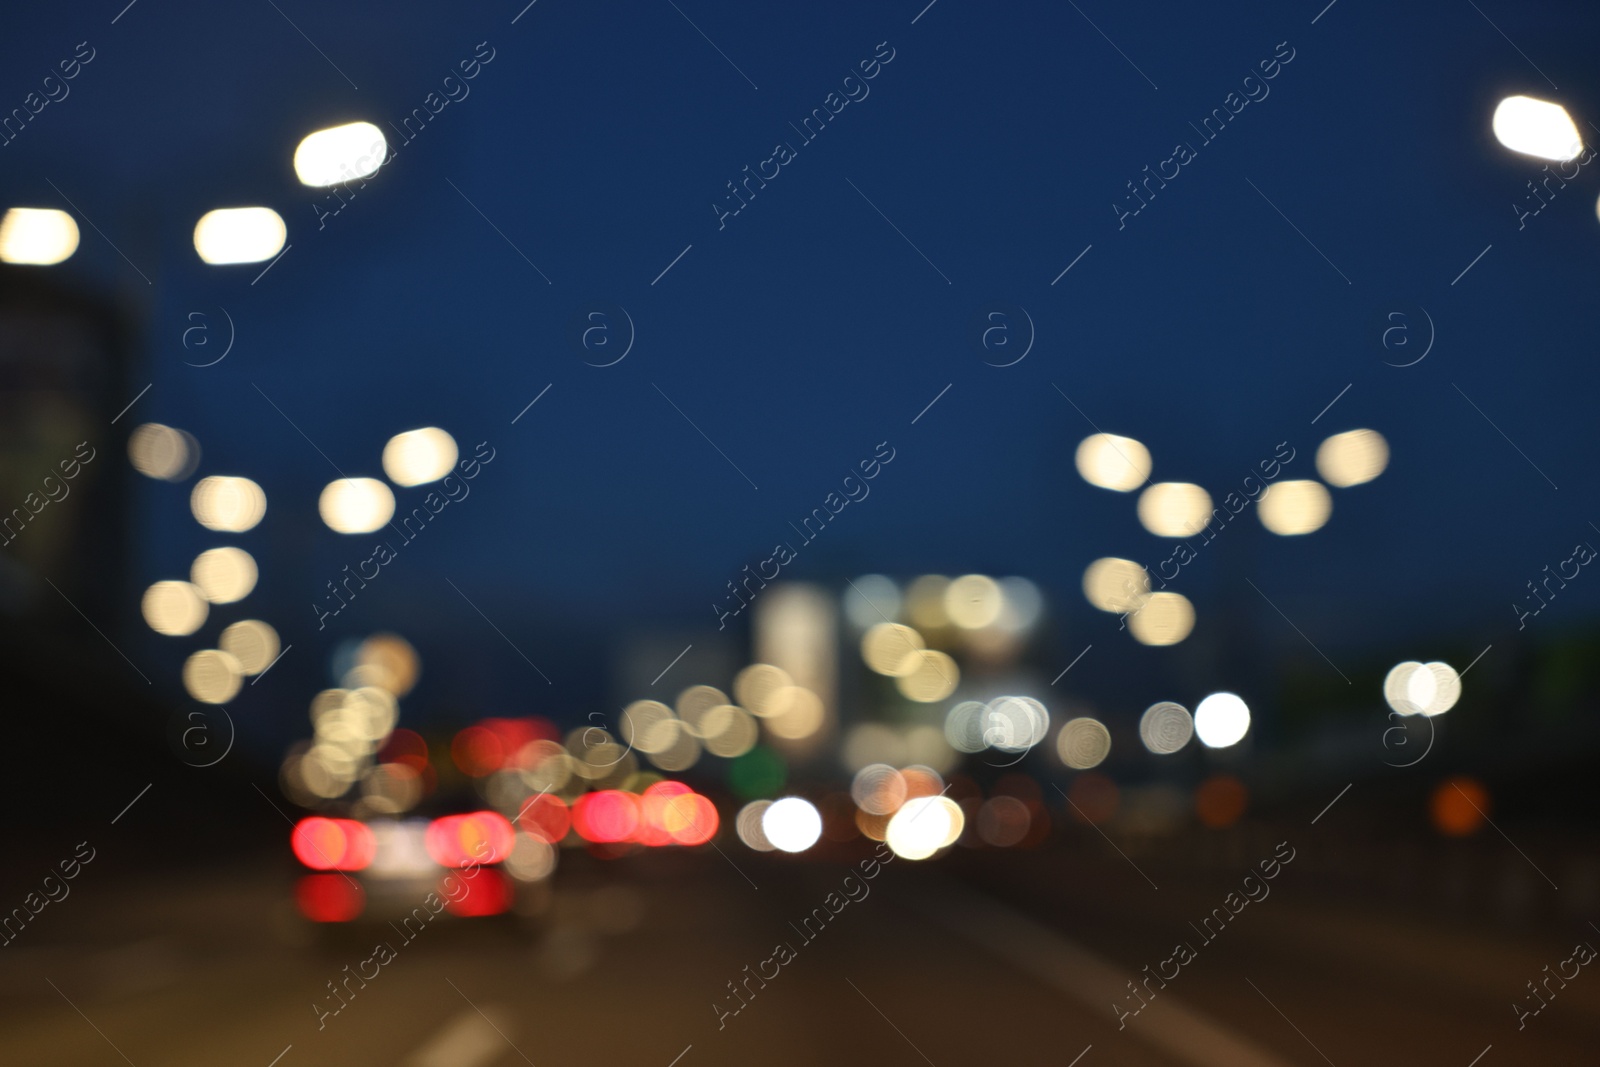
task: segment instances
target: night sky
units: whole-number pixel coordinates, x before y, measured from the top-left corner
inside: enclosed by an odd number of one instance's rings
[[[1065,664],[1086,642],[1124,651],[1081,667],[1088,689],[1113,687],[1132,642],[1077,589],[1085,564],[1106,554],[1157,564],[1172,547],[1139,527],[1134,496],[1089,487],[1072,468],[1076,443],[1097,429],[1146,442],[1157,480],[1197,481],[1218,500],[1284,441],[1296,451],[1285,477],[1314,477],[1315,446],[1330,433],[1367,426],[1388,438],[1393,459],[1376,483],[1335,492],[1332,521],[1311,537],[1280,539],[1243,514],[1173,584],[1197,605],[1191,641],[1133,662],[1175,661],[1217,684],[1225,662],[1311,652],[1261,593],[1334,660],[1431,658],[1433,642],[1519,641],[1512,602],[1600,524],[1591,430],[1599,376],[1590,329],[1600,234],[1593,163],[1521,223],[1543,163],[1505,151],[1489,132],[1495,102],[1517,92],[1563,103],[1589,138],[1600,107],[1591,72],[1600,12],[1579,5],[1435,3],[1160,4],[878,4],[534,3],[275,5],[115,1],[14,11],[0,45],[0,107],[16,107],[85,39],[95,58],[0,154],[6,203],[73,210],[84,232],[80,252],[57,271],[113,298],[140,331],[127,396],[154,382],[118,430],[152,419],[190,430],[205,450],[199,474],[247,474],[267,491],[267,519],[242,537],[210,535],[188,515],[188,486],[139,480],[132,534],[138,545],[123,631],[171,675],[193,644],[138,633],[137,592],[218,542],[244,545],[262,564],[262,584],[247,605],[296,646],[262,707],[296,726],[338,640],[394,628],[418,645],[427,678],[418,707],[577,717],[613,698],[605,668],[628,632],[713,630],[726,582],[771,549],[884,441],[896,456],[784,574],[836,583],[860,572],[1026,574],[1050,595],[1055,620],[1040,662]],[[385,440],[424,424],[494,448],[495,461],[321,634],[310,604],[379,537],[334,535],[316,519],[317,493],[339,474],[377,476]],[[296,182],[290,159],[301,136],[326,125],[363,119],[390,131],[475,55],[493,57],[409,143],[342,207]],[[206,267],[193,253],[192,225],[207,209],[270,205],[288,222],[290,250],[272,266]],[[1594,615],[1600,579],[1578,578],[1537,622],[1551,633]],[[588,312],[606,307],[620,346],[630,318],[637,337],[620,363],[579,344]],[[1128,184],[1165,165],[1181,141],[1193,155],[1135,216]],[[199,321],[225,340],[224,307],[237,332],[228,358],[210,367],[182,338]],[[727,184],[766,166],[782,143],[793,155],[735,216]],[[1235,94],[1256,96],[1208,142],[1195,127]],[[809,142],[795,126],[846,94],[854,95]],[[980,338],[1002,308],[1013,348],[986,351]],[[453,583],[551,678],[548,686],[489,627]],[[1382,331],[1403,320],[1411,345],[1384,349]]]

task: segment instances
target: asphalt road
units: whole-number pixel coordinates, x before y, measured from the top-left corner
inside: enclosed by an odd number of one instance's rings
[[[1120,853],[1091,837],[1036,852],[960,854],[932,865],[895,861],[874,880],[846,882],[843,864],[711,851],[663,854],[607,863],[568,854],[535,915],[430,925],[320,1025],[315,1004],[334,1005],[326,987],[396,935],[382,926],[312,933],[288,914],[288,868],[273,859],[202,874],[80,879],[74,894],[0,952],[0,1062],[21,1064],[291,1067],[362,1064],[468,1067],[618,1063],[688,1067],[712,1063],[1026,1064],[1275,1065],[1593,1063],[1600,1018],[1600,980],[1585,967],[1519,1030],[1511,1002],[1569,954],[1582,923],[1480,924],[1344,902],[1302,852],[1210,941],[1192,928],[1261,857],[1253,839],[1211,864]],[[1196,951],[1170,983],[1150,986],[1149,1007],[1120,1021],[1113,1003],[1136,1004],[1125,983],[1159,967],[1185,939]],[[832,894],[839,913],[807,939],[796,926]],[[764,969],[736,1015],[727,984]],[[768,962],[781,941],[793,950],[787,963]]]

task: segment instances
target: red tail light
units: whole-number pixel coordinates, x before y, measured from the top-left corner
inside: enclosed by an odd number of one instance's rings
[[[669,799],[663,811],[662,825],[676,844],[690,846],[703,844],[714,838],[719,826],[719,818],[715,805],[705,796],[691,793]]]
[[[640,799],[640,825],[634,837],[641,843],[652,846],[677,845],[700,845],[711,839],[717,832],[719,820],[715,806],[708,798],[694,793],[682,782],[662,781],[648,787]]]
[[[546,843],[557,844],[565,837],[571,826],[571,815],[566,805],[557,797],[547,793],[535,797],[525,804],[517,820],[524,830]]]
[[[372,862],[376,849],[376,839],[370,828],[359,821],[312,816],[301,820],[294,828],[291,838],[291,845],[295,855],[306,866],[314,870],[350,871],[363,869]]]
[[[482,811],[468,814],[448,816],[435,820],[429,825],[426,835],[427,852],[436,862],[446,867],[463,867],[473,864],[489,864],[501,862],[509,855],[514,843],[514,831],[511,823],[498,813],[491,811]]]
[[[573,827],[582,838],[590,842],[611,843],[627,841],[633,837],[639,824],[638,803],[633,795],[619,790],[602,790],[582,795],[572,808]]]
[[[510,908],[513,897],[513,888],[510,878],[497,868],[478,869],[471,877],[451,875],[442,880],[438,892],[445,900],[445,907],[452,914],[465,917],[474,917],[501,914]],[[457,899],[451,900],[451,879],[458,884],[453,889]]]
[[[358,883],[340,874],[315,874],[303,876],[297,883],[295,890],[296,903],[303,915],[314,922],[345,922],[355,919],[363,910],[365,901],[364,892]]]

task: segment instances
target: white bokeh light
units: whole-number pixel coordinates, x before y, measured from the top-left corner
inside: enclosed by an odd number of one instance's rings
[[[457,443],[447,431],[436,427],[427,427],[398,434],[389,440],[383,451],[382,462],[386,474],[397,486],[412,487],[439,480],[449,474],[456,463],[459,453]]]
[[[302,140],[296,150],[293,162],[296,175],[304,185],[319,187],[333,186],[366,177],[376,172],[387,158],[387,141],[378,126],[365,122],[355,122],[312,132]]]
[[[820,814],[814,806],[803,798],[790,796],[776,801],[761,814],[761,829],[767,841],[780,850],[792,853],[802,852],[811,847],[820,838],[822,826]]]
[[[191,492],[190,501],[191,510],[196,520],[209,529],[222,532],[245,532],[255,527],[264,516],[267,504],[265,495],[258,484],[248,478],[233,476],[208,476],[197,483]]]
[[[1045,740],[1049,727],[1048,709],[1037,699],[1024,696],[999,696],[983,707],[981,736],[984,745],[1003,751],[1018,753],[1027,751]]]
[[[1403,715],[1437,715],[1449,710],[1458,702],[1461,692],[1460,676],[1450,665],[1437,661],[1424,664],[1414,661],[1406,661],[1395,665],[1384,679],[1384,694],[1386,702],[1396,712]]]
[[[237,546],[225,546],[201,552],[191,566],[191,581],[207,601],[216,604],[232,603],[244,598],[255,588],[259,574],[255,559]]]
[[[155,632],[170,636],[186,636],[197,631],[206,620],[209,612],[209,604],[197,587],[190,583],[179,581],[159,581],[149,587],[142,598],[141,609],[145,621]]]
[[[390,521],[395,510],[395,500],[392,492],[384,482],[369,478],[343,478],[330,483],[324,489],[319,500],[319,512],[324,522],[334,531],[347,534],[367,533],[377,530]]]
[[[1058,755],[1067,767],[1078,770],[1092,769],[1102,763],[1110,753],[1112,742],[1111,735],[1104,725],[1092,717],[1080,717],[1071,720],[1065,724],[1057,737]]]
[[[756,851],[765,852],[773,851],[775,846],[765,835],[762,825],[763,818],[767,809],[772,805],[772,800],[759,799],[746,804],[738,813],[735,824],[737,835],[746,846]]]
[[[1436,661],[1424,664],[1433,681],[1431,698],[1423,705],[1423,714],[1433,716],[1447,711],[1457,703],[1461,694],[1461,676],[1447,663]]]
[[[1141,717],[1139,728],[1142,743],[1152,754],[1165,755],[1177,752],[1187,745],[1194,732],[1193,719],[1182,705],[1169,701],[1163,701],[1150,706]]]
[[[1376,478],[1386,469],[1389,459],[1389,450],[1386,440],[1376,430],[1358,429],[1330,436],[1320,444],[1315,460],[1318,472],[1327,483],[1338,488],[1345,488],[1369,482]]]
[[[193,241],[198,255],[206,264],[219,265],[262,262],[275,256],[283,246],[286,238],[286,227],[281,217],[271,209],[263,206],[212,210],[202,216],[195,226]]]
[[[1569,114],[1561,105],[1529,97],[1519,95],[1504,98],[1497,107],[1492,120],[1493,132],[1502,145],[1519,153],[1557,161],[1568,161],[1577,157],[1583,149],[1581,137]]]
[[[55,209],[13,207],[0,220],[0,261],[16,264],[37,265],[52,265],[64,261],[74,253],[79,243],[79,231],[74,220],[65,212]]]
[[[1204,745],[1211,748],[1224,748],[1234,745],[1244,737],[1250,727],[1251,719],[1250,711],[1244,700],[1232,692],[1218,692],[1205,697],[1197,706],[1194,716],[1194,728],[1196,734]]]
[[[1186,537],[1203,529],[1212,518],[1212,502],[1208,493],[1199,485],[1182,482],[1163,482],[1149,485],[1140,495],[1137,505],[1137,514],[1142,525],[1152,534],[1165,537]]]
[[[1332,510],[1332,500],[1326,488],[1316,480],[1283,480],[1270,486],[1258,499],[1257,508],[1258,518],[1269,531],[1280,536],[1294,536],[1312,533],[1321,528],[1327,522]]]
[[[1078,471],[1085,481],[1098,487],[1120,492],[1128,492],[1139,487],[1148,479],[1151,469],[1151,459],[1148,449],[1136,439],[1104,433],[1096,433],[1084,439],[1079,445],[1075,455],[1075,463]]]
[[[959,837],[964,827],[964,815],[958,804],[943,795],[912,798],[905,803],[890,821],[886,832],[885,841],[896,855],[905,859],[918,860],[928,858],[940,849],[953,844]]]

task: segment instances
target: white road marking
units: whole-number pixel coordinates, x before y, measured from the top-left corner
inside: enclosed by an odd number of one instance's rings
[[[908,906],[936,924],[962,936],[1096,1012],[1101,1012],[1109,1024],[1117,1018],[1111,1006],[1114,999],[1125,994],[1126,984],[1133,973],[1102,958],[1061,935],[983,894],[948,884],[909,899]],[[1150,1017],[1128,1021],[1125,1033],[1182,1062],[1201,1067],[1291,1067],[1288,1063],[1178,1000],[1172,992],[1162,991],[1148,1006]]]
[[[481,1012],[475,1008],[468,1008],[452,1018],[448,1024],[404,1061],[405,1067],[482,1067],[501,1056],[506,1051],[506,1040],[496,1027],[506,1030],[512,1026],[509,1012],[499,1005],[489,1005]]]

